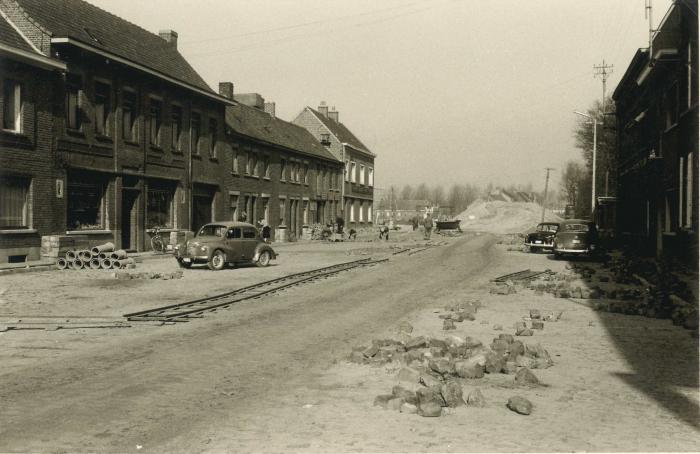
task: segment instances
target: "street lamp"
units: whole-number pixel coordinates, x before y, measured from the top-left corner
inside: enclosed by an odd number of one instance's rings
[[[592,168],[592,189],[591,212],[592,216],[595,209],[596,185],[596,165],[597,143],[597,120],[592,116],[588,114],[578,111],[574,111],[575,114],[585,117],[592,121],[593,127],[593,145]]]

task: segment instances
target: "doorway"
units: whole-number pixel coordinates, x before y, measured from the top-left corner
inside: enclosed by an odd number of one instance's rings
[[[140,190],[128,189],[124,188],[122,192],[121,223],[121,248],[133,253],[137,250],[138,232],[138,202],[140,194]]]

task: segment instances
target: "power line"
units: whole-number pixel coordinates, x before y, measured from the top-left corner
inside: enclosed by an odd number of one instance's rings
[[[613,73],[613,69],[614,65],[606,65],[604,58],[601,65],[593,65],[594,73],[594,78],[601,78],[602,82],[603,93],[602,104],[602,109],[603,117],[605,116],[606,86],[607,79],[609,75]]]

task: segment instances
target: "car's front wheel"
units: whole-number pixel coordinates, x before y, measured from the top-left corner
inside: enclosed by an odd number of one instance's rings
[[[269,251],[264,251],[262,252],[261,252],[256,263],[257,267],[266,267],[270,264],[271,256]]]
[[[226,257],[224,252],[220,250],[215,250],[212,254],[211,258],[209,259],[208,264],[209,269],[217,271],[221,270],[225,267],[226,261]]]

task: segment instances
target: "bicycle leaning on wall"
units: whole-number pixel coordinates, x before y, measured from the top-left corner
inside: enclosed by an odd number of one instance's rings
[[[166,243],[163,239],[161,235],[161,228],[157,226],[151,229],[151,236],[150,241],[153,252],[163,253],[167,252],[166,251]]]

